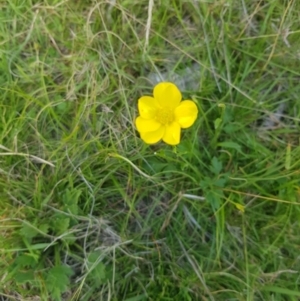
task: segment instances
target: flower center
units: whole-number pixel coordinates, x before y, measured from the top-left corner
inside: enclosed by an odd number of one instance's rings
[[[172,109],[168,108],[162,108],[158,110],[157,111],[156,116],[156,120],[163,125],[166,125],[172,123],[174,119],[174,113]]]

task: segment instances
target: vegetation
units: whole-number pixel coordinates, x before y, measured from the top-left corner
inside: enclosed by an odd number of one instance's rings
[[[3,300],[106,300],[123,301],[211,300],[278,300],[295,301],[300,299],[299,256],[300,234],[300,100],[300,38],[299,22],[300,2],[292,0],[253,0],[204,1],[196,0],[128,1],[9,0],[0,2],[0,149],[0,271],[0,295]],[[192,128],[183,130],[180,144],[176,148],[165,144],[147,145],[139,138],[134,122],[137,115],[137,99],[143,95],[151,95],[153,87],[144,81],[154,72],[174,72],[187,82],[186,70],[193,70],[199,88],[181,90],[185,99],[193,99],[198,106],[199,116]]]

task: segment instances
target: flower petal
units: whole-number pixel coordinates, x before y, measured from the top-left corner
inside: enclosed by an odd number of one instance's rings
[[[180,143],[180,130],[181,132],[180,125],[176,122],[174,122],[166,126],[166,129],[163,138],[162,138],[164,142],[170,145],[176,145]]]
[[[197,117],[198,113],[198,109],[196,105],[193,101],[189,100],[184,100],[186,101],[182,101],[178,107],[176,107],[175,112],[175,120],[180,124],[181,128],[187,128],[191,126],[195,121]]]
[[[153,144],[159,142],[162,138],[165,132],[165,126],[161,126],[155,131],[144,133],[140,133],[140,136],[143,141],[148,144]]]
[[[145,119],[139,116],[138,118],[137,116],[135,123],[136,123],[136,127],[138,132],[143,133],[151,132],[155,131],[161,127],[161,124],[154,119]]]
[[[153,97],[147,96],[142,96],[138,101],[138,107],[139,113],[143,119],[151,119],[155,117],[156,111],[158,107],[158,102]]]
[[[161,107],[168,107],[173,108],[177,107],[180,103],[182,96],[180,91],[175,84],[174,84],[170,82],[161,82],[154,87],[153,93],[154,97],[158,102]]]

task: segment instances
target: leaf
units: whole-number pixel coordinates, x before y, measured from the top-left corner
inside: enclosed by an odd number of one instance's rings
[[[20,230],[20,232],[19,232],[22,237],[28,239],[30,241],[39,234],[38,230],[36,229],[34,225],[32,225],[28,222],[26,222],[24,221]]]
[[[50,227],[48,223],[43,223],[39,225],[39,230],[42,231],[42,232],[47,234],[48,232],[49,227]]]
[[[158,173],[161,172],[169,166],[167,165],[169,164],[165,163],[157,162],[159,163],[151,164],[152,169],[156,172],[154,173]]]
[[[234,149],[241,154],[244,154],[241,149],[241,146],[238,144],[234,142],[230,141],[224,141],[226,142],[221,142],[216,145],[224,148]]]
[[[34,244],[27,247],[29,248],[24,248],[21,246],[10,249],[6,249],[3,251],[7,253],[10,252],[19,252],[21,251],[36,250],[48,248],[50,243],[36,243],[38,244]],[[57,244],[57,242],[53,242],[55,243],[51,243],[52,246]]]
[[[294,296],[300,297],[300,292],[298,291],[296,291],[285,288],[274,286],[263,286],[265,287],[261,287],[262,292],[263,291],[267,291],[271,292],[285,295]]]
[[[215,157],[214,156],[211,162],[211,167],[210,169],[213,173],[218,174],[219,174],[222,169],[222,162],[218,161],[219,160]]]
[[[48,247],[49,247],[49,245],[50,243],[36,243],[38,244],[34,244],[30,246],[30,250],[35,250],[44,249]],[[55,243],[51,243],[51,244],[52,246],[58,243],[56,243],[55,241]]]
[[[30,267],[34,267],[38,263],[39,255],[36,255],[34,256],[30,254],[22,254],[15,259],[14,264],[16,264],[19,268]]]
[[[58,112],[58,113],[62,114],[66,114],[68,111],[69,103],[66,101],[62,101],[64,102],[60,102],[57,106],[56,104],[56,108]]]
[[[14,275],[14,280],[19,284],[25,284],[27,282],[33,282],[35,280],[34,276],[34,272],[33,270],[25,272],[19,271]]]
[[[47,204],[49,204],[47,203],[51,200],[52,194],[49,194],[49,195],[45,197],[45,198],[42,202],[42,206],[45,206]]]
[[[215,180],[214,179],[213,184],[216,186],[222,188],[224,187],[227,181],[227,179],[223,178],[219,178]]]
[[[212,179],[207,177],[204,177],[204,179],[202,179],[199,183],[200,186],[203,191],[207,191],[206,190],[211,188],[212,184]]]
[[[290,170],[291,166],[291,145],[292,144],[288,143],[286,151],[285,167],[286,170]]]
[[[33,271],[37,268],[39,260],[39,254],[28,253],[28,254],[25,253],[20,255],[16,257],[12,264],[10,264],[7,270],[8,274],[8,279],[13,279],[17,282],[22,283],[29,282],[34,280],[34,276]]]
[[[106,276],[105,265],[104,266],[103,262],[99,261],[99,256],[100,258],[101,254],[100,252],[94,252],[88,255],[88,267],[90,271],[89,276],[89,278],[93,280],[93,284],[94,283],[98,286],[102,285],[105,280],[107,275]]]
[[[55,214],[52,220],[52,227],[56,234],[59,235],[65,233],[69,228],[70,222],[70,218],[64,215],[60,214]]]
[[[218,118],[214,121],[214,127],[216,131],[220,126],[222,122],[222,119]]]
[[[207,201],[209,202],[214,210],[218,210],[220,208],[221,204],[221,199],[218,194],[214,193],[213,191],[209,191],[205,196]]]
[[[70,278],[73,274],[73,272],[71,268],[67,266],[55,266],[49,270],[47,275],[45,284],[53,299],[58,301],[61,300],[61,294],[67,291],[69,287],[70,282]]]
[[[69,212],[75,215],[79,214],[78,213],[78,203],[80,196],[82,192],[80,190],[76,189],[71,189],[73,190],[67,189],[63,196],[64,210],[64,211]]]
[[[74,233],[66,233],[66,235],[65,233],[61,239],[69,245],[73,245],[76,241],[77,239]]]
[[[241,125],[239,124],[235,124],[229,123],[224,127],[224,131],[228,134],[231,134],[240,130],[241,129]]]
[[[130,298],[125,300],[126,301],[137,301],[148,300],[147,295],[143,294],[144,295],[140,295],[133,297]]]

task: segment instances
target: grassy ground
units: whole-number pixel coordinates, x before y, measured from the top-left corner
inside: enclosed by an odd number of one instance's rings
[[[118,301],[217,300],[300,300],[299,256],[300,236],[300,134],[300,58],[299,3],[295,0],[262,0],[196,1],[168,0],[151,2],[142,0],[116,1],[9,0],[0,2],[0,153],[0,294],[3,300],[114,300]],[[198,63],[199,89],[182,91],[184,98],[193,98],[201,113],[192,128],[183,131],[182,141],[176,148],[163,144],[148,146],[141,141],[135,129],[134,120],[137,115],[137,99],[142,95],[150,95],[153,87],[142,84],[141,78],[156,70],[181,72],[184,81],[184,68]]]

